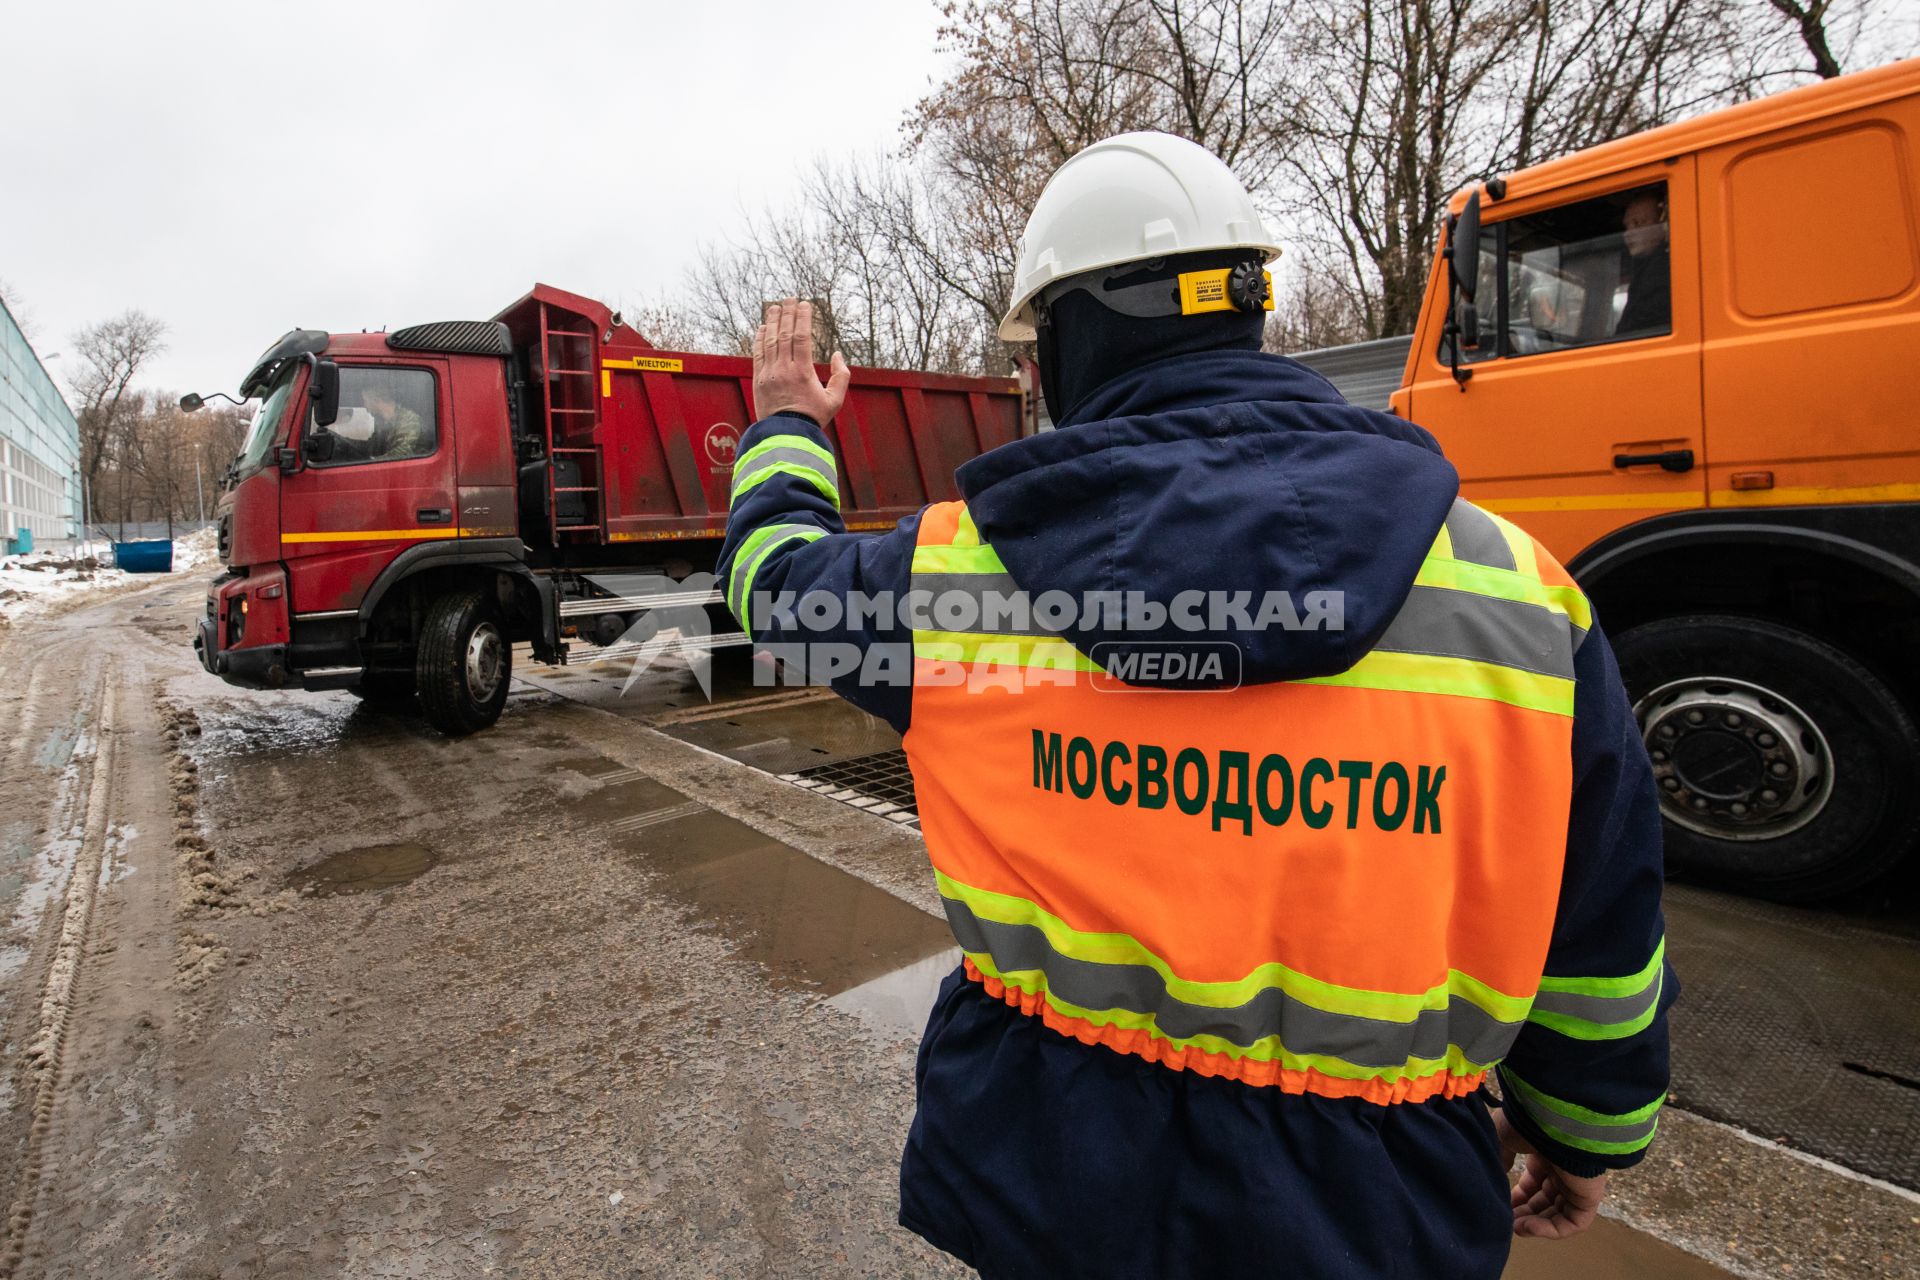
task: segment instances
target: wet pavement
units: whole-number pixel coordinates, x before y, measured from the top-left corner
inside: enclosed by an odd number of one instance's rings
[[[1876,918],[1761,903],[1684,885],[1670,885],[1666,898],[1670,955],[1683,984],[1683,1000],[1671,1016],[1675,1064],[1674,1101],[1685,1108],[1908,1188],[1920,1189],[1920,941],[1897,913]]]
[[[708,700],[683,669],[633,673],[629,661],[522,671],[499,726],[457,742],[342,695],[246,694],[197,673],[180,643],[199,596],[186,585],[95,608],[51,629],[33,649],[0,639],[0,693],[13,717],[0,779],[0,884],[17,922],[0,944],[0,993],[16,1050],[64,998],[47,1072],[15,1074],[4,1152],[16,1189],[0,1276],[509,1275],[956,1276],[966,1272],[894,1225],[896,1160],[911,1108],[911,1054],[935,988],[953,962],[890,730],[817,690],[757,687],[733,670]],[[1724,1113],[1761,1134],[1900,1164],[1910,1112],[1885,1099],[1865,1130],[1824,1122],[1822,1107],[1768,1086],[1765,1053],[1802,1072],[1832,1058],[1841,1087],[1909,1090],[1914,936],[1872,914],[1811,916],[1677,889],[1669,923],[1695,1021],[1675,1020],[1682,1105]],[[1615,1183],[1611,1219],[1572,1243],[1520,1242],[1511,1277],[1920,1275],[1920,1201],[1672,1109],[1648,1162]],[[55,951],[62,914],[92,940],[77,980],[61,987]],[[1802,1006],[1768,999],[1794,981],[1815,982]]]
[[[1673,1098],[1679,1105],[1908,1189],[1920,1190],[1920,892],[1908,886],[1860,896],[1840,910],[1782,907],[1678,883],[1667,894],[1670,952],[1686,996],[1671,1018],[1676,1052]],[[627,665],[614,661],[570,677],[563,696],[640,718],[654,728],[861,809],[912,822],[912,784],[898,737],[886,726],[823,691],[753,688],[740,679],[720,682],[718,705],[648,709],[638,703],[621,707]],[[663,671],[656,682],[669,689],[686,678]],[[542,685],[545,672],[534,669],[527,678]]]
[[[1898,885],[1827,910],[1781,907],[1689,885],[1673,885],[1668,896],[1670,949],[1687,995],[1673,1016],[1675,1052],[1674,1104],[1901,1188],[1920,1188],[1920,945],[1920,891]],[[586,667],[563,691],[568,698],[641,720],[660,731],[777,776],[797,786],[901,823],[914,824],[911,782],[896,734],[842,702],[821,694],[721,680],[713,707],[648,706],[624,701],[625,664]],[[1719,1269],[1693,1258],[1690,1271],[1673,1260],[1688,1256],[1615,1223],[1564,1253],[1547,1246],[1526,1246],[1516,1255],[1514,1275],[1533,1267],[1575,1267],[1565,1274],[1639,1274],[1656,1265],[1677,1274],[1719,1274]],[[1909,1246],[1920,1218],[1892,1211],[1888,1218]],[[1738,1237],[1716,1246],[1724,1262],[1746,1271]],[[693,692],[683,674],[653,672],[656,685]],[[934,969],[908,1000],[929,998],[940,973]]]

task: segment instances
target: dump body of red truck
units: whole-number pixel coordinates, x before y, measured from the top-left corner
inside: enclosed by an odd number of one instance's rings
[[[536,413],[555,465],[549,475],[578,479],[584,510],[554,531],[559,544],[715,538],[724,532],[732,463],[741,433],[753,421],[750,359],[661,351],[594,301],[543,284],[501,313],[517,352],[525,352]],[[828,430],[839,458],[844,518],[851,529],[885,529],[928,503],[955,497],[952,472],[965,460],[1021,434],[1022,406],[1016,381],[874,369],[855,369],[845,407]]]
[[[256,363],[241,391],[262,401],[220,504],[220,548],[227,570],[214,584],[194,642],[207,669],[239,684],[353,689],[368,697],[420,700],[433,723],[455,732],[490,724],[504,702],[513,642],[529,641],[538,660],[564,662],[571,642],[622,635],[646,610],[666,604],[706,606],[722,639],[743,642],[708,587],[670,588],[714,567],[724,530],[732,464],[740,435],[754,419],[750,359],[661,351],[594,301],[542,284],[490,321],[447,322],[376,334],[289,333]],[[851,529],[885,529],[927,503],[957,497],[952,473],[961,462],[1021,434],[1028,420],[1017,380],[856,368],[844,411],[827,429],[837,448],[844,515]],[[656,573],[664,587],[629,596],[605,584]]]

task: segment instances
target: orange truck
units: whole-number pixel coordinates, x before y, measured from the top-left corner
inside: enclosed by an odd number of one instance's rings
[[[1584,584],[1613,643],[1657,774],[1671,868],[1785,900],[1831,895],[1876,879],[1920,846],[1920,208],[1920,59],[1739,105],[1474,184],[1454,197],[1392,409],[1435,433],[1460,471],[1464,496],[1532,531]]]

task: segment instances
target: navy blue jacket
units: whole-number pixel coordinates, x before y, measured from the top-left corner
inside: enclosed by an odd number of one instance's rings
[[[1241,1267],[1296,1276],[1498,1276],[1509,1250],[1510,1214],[1486,1097],[1391,1105],[1301,1095],[1173,1070],[1058,1035],[955,974],[943,986],[918,1055],[918,1108],[902,1163],[902,1223],[991,1276],[1167,1276]],[[957,477],[980,529],[1025,591],[1142,591],[1150,600],[1253,581],[1293,595],[1337,587],[1347,602],[1344,629],[1233,631],[1249,684],[1339,672],[1366,653],[1399,608],[1457,493],[1457,476],[1430,435],[1402,419],[1349,406],[1321,376],[1278,356],[1223,350],[1151,364],[1101,387],[1055,432],[1007,444],[962,466]],[[1609,646],[1596,626],[1578,650],[1566,860],[1547,964],[1548,980],[1586,999],[1582,1017],[1535,1014],[1498,1070],[1506,1109],[1515,1126],[1561,1167],[1584,1175],[1637,1162],[1650,1138],[1669,1077],[1665,1011],[1679,991],[1663,959],[1661,828],[1649,764]],[[827,437],[806,419],[783,414],[754,425],[744,439],[720,576],[742,621],[763,645],[833,639],[904,665],[910,635],[865,617],[802,633],[792,609],[753,608],[747,597],[906,593],[918,517],[878,536],[845,533],[830,472],[809,474],[806,447],[826,451]],[[851,673],[832,681],[845,696],[905,732],[913,715],[910,684],[864,682]],[[755,480],[748,457],[761,448],[799,463]],[[1082,651],[1108,637],[1096,627],[1068,632]]]

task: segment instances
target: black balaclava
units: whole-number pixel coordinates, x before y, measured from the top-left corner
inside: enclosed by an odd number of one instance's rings
[[[1057,284],[1046,292],[1055,299],[1045,310],[1045,322],[1036,324],[1038,347],[1036,358],[1049,417],[1059,424],[1094,391],[1117,376],[1144,364],[1178,355],[1225,349],[1259,350],[1267,312],[1226,311],[1158,317],[1132,317],[1112,310],[1081,289],[1056,294]],[[1161,280],[1172,282],[1182,272],[1228,268],[1261,256],[1253,250],[1224,250],[1169,257],[1107,282],[1115,288]]]

